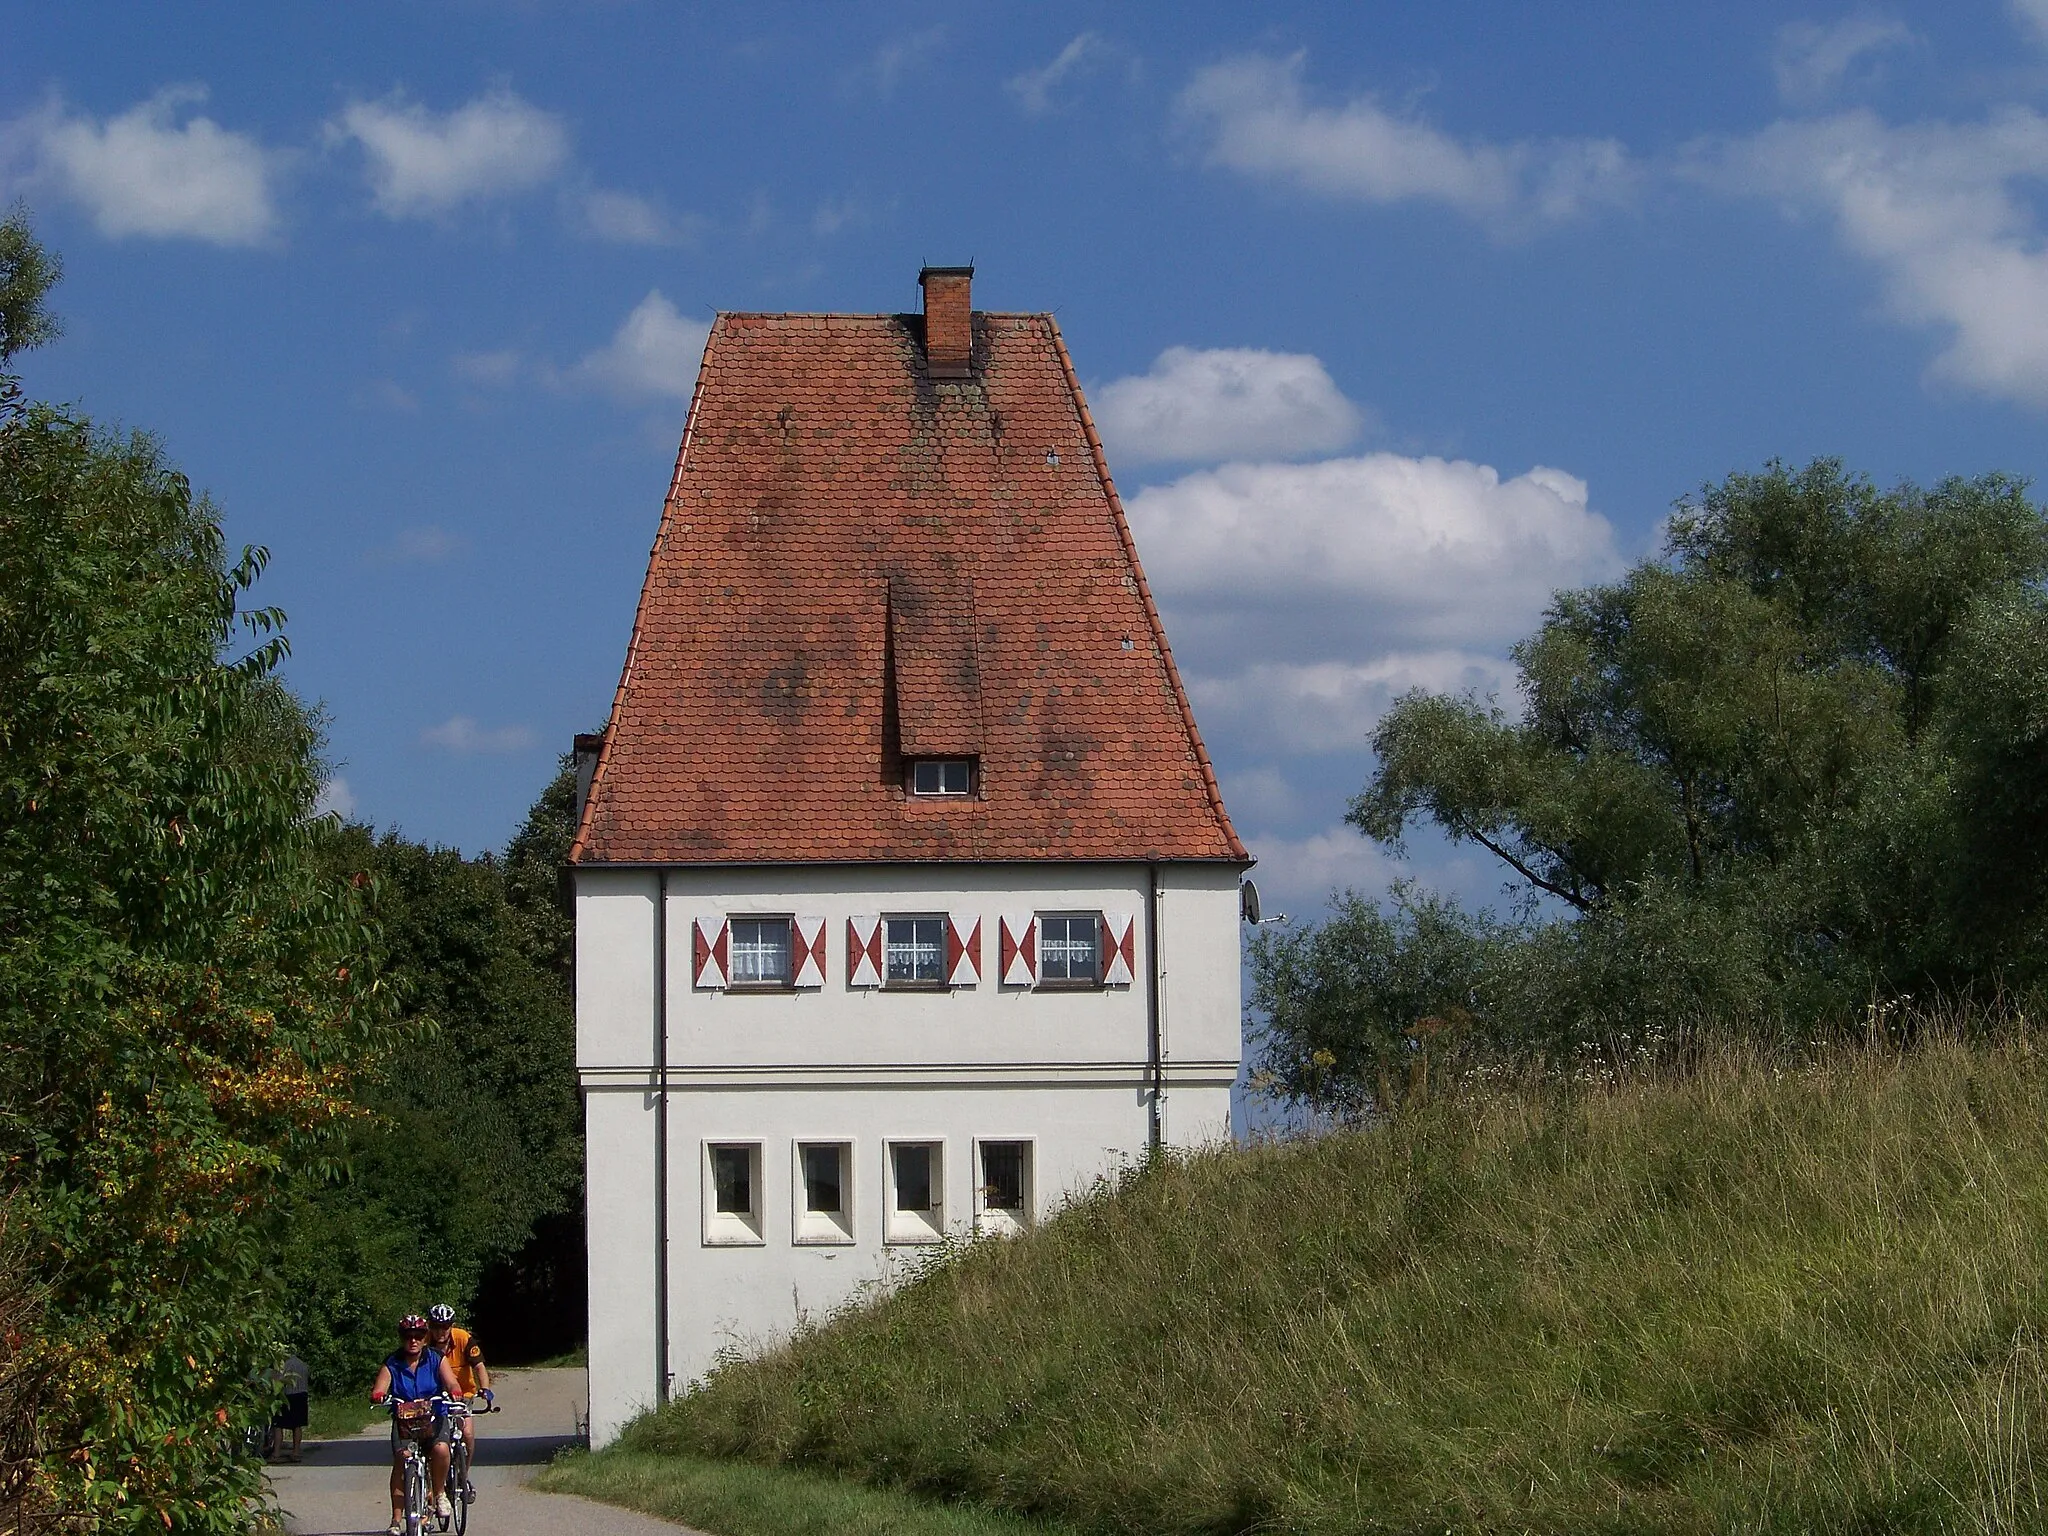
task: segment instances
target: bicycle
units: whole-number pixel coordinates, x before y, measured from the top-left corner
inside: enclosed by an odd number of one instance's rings
[[[451,1461],[445,1490],[451,1506],[451,1517],[437,1517],[437,1530],[447,1532],[452,1528],[455,1536],[465,1536],[470,1506],[476,1499],[477,1490],[470,1478],[471,1452],[462,1421],[482,1413],[492,1413],[500,1411],[494,1402],[480,1409],[471,1406],[474,1400],[438,1399],[446,1416],[455,1422],[451,1443]]]

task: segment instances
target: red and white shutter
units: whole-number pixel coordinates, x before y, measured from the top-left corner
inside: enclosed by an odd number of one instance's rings
[[[1004,915],[999,920],[999,981],[1002,986],[1023,987],[1035,986],[1038,979],[1037,936],[1035,915]]]
[[[1135,947],[1135,918],[1133,914],[1105,912],[1102,916],[1103,929],[1102,984],[1114,986],[1127,986],[1133,983],[1136,966]]]
[[[878,916],[854,916],[847,920],[847,981],[850,988],[879,988],[883,982],[882,919]]]
[[[793,921],[792,985],[799,988],[818,988],[824,986],[826,974],[826,932],[827,920],[823,917],[797,916]]]
[[[694,923],[693,986],[699,989],[723,989],[728,986],[729,970],[729,923],[723,918],[698,917]]]
[[[956,914],[947,917],[947,985],[954,987],[974,987],[979,985],[981,969],[981,919],[977,916],[970,917]]]

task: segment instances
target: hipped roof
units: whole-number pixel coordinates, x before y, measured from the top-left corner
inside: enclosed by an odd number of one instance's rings
[[[711,330],[596,773],[572,855],[581,864],[1213,859],[1249,862],[1220,797],[1078,384],[1051,315],[974,314],[974,374],[959,382],[928,377],[918,316],[722,313]],[[917,756],[975,756],[980,766],[972,799],[926,800],[904,793],[905,760]]]

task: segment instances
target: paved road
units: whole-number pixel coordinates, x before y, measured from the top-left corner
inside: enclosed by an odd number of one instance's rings
[[[702,1536],[672,1522],[574,1497],[539,1493],[524,1485],[560,1448],[571,1443],[587,1404],[586,1373],[580,1369],[493,1372],[500,1412],[479,1422],[477,1463],[472,1476],[479,1490],[469,1526],[472,1536],[551,1536],[568,1531],[584,1536]],[[272,1467],[273,1485],[293,1536],[381,1536],[389,1520],[389,1426],[379,1424],[350,1439],[306,1442],[304,1462]]]

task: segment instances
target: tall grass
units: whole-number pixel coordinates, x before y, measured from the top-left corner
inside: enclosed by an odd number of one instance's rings
[[[626,1434],[629,1449],[802,1465],[1109,1531],[1999,1531],[2048,1529],[2042,1462],[2048,1451],[2048,1058],[2023,1034],[1993,1044],[1934,1039],[1909,1051],[1853,1050],[1797,1067],[1730,1052],[1670,1078],[1570,1090],[1493,1091],[1423,1108],[1382,1129],[1163,1161],[1087,1196],[1027,1239],[972,1245],[900,1292],[829,1321],[763,1358],[732,1365]]]

